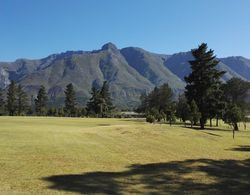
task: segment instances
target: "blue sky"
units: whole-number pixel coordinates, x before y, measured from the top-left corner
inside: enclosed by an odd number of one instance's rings
[[[214,49],[218,57],[222,57],[236,55],[244,56],[250,58],[250,0],[135,0],[0,0],[0,61],[10,61],[20,58],[30,58],[32,59],[45,57],[50,54],[63,52],[69,50],[91,50],[100,48],[105,42],[112,42],[116,44],[118,48],[130,46],[137,46],[153,52],[170,54],[182,51],[187,51],[195,47],[202,42],[206,42],[210,48]]]

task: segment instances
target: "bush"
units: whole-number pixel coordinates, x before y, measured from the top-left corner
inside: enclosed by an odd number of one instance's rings
[[[153,123],[155,122],[155,117],[152,115],[148,115],[146,118],[146,122]]]

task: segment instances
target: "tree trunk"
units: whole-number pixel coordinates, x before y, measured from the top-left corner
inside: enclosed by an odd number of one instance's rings
[[[216,127],[220,126],[218,124],[219,119],[217,115],[216,120]]]
[[[210,127],[212,127],[212,118],[210,118]]]
[[[191,128],[193,128],[193,121],[191,119]]]
[[[234,131],[238,131],[239,129],[238,128],[238,124],[236,123],[234,123]]]
[[[200,129],[205,129],[205,122],[201,117],[200,122]]]

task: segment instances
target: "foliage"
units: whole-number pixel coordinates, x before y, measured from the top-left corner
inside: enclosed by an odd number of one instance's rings
[[[114,106],[113,106],[109,91],[109,86],[107,82],[108,81],[104,81],[101,89],[96,89],[93,85],[91,94],[92,96],[87,104],[87,112],[89,116],[93,116],[104,117],[111,117],[112,111],[114,110]]]
[[[191,122],[191,126],[193,126],[194,124],[198,124],[196,123],[200,120],[201,116],[201,113],[200,113],[196,103],[193,99],[190,104],[190,115],[189,117]]]
[[[27,111],[28,107],[28,100],[27,95],[23,90],[21,85],[19,83],[17,90],[17,113],[20,117],[20,115],[25,115]]]
[[[238,130],[238,126],[237,123],[241,121],[242,117],[241,110],[236,104],[229,104],[226,109],[226,111],[224,115],[223,120],[227,123],[233,126],[234,130]]]
[[[72,83],[71,83],[66,86],[65,95],[65,105],[64,110],[66,115],[71,117],[76,115],[77,110],[76,107],[76,96],[75,91],[73,87]]]
[[[35,110],[37,114],[37,115],[41,116],[46,115],[47,107],[47,103],[48,99],[46,90],[44,86],[41,86],[38,92],[37,97],[35,100]]]
[[[169,84],[163,84],[163,85],[159,87],[155,87],[153,91],[151,91],[148,95],[144,94],[141,95],[141,104],[138,108],[137,111],[143,113],[149,114],[154,116],[154,118],[158,121],[163,120],[161,119],[168,120],[171,124],[175,119],[174,115],[175,111],[175,107],[172,98],[173,100],[173,94],[171,88],[167,85]]]
[[[190,112],[191,112],[189,104],[188,104],[186,99],[184,95],[180,95],[176,106],[176,116],[182,120],[184,122],[190,119]]]
[[[7,101],[6,108],[10,116],[14,116],[16,114],[17,108],[17,90],[16,85],[14,81],[11,81],[11,82],[8,88],[7,95]]]
[[[155,122],[155,117],[152,115],[147,115],[146,118],[146,122],[153,123]]]
[[[220,79],[224,72],[216,70],[216,67],[219,62],[214,55],[212,50],[207,51],[207,44],[203,43],[196,49],[192,49],[192,54],[195,60],[189,61],[192,71],[189,76],[185,77],[185,80],[187,83],[185,94],[189,103],[193,100],[195,101],[201,114],[200,122],[200,126],[203,130],[207,119],[210,117],[211,113],[210,107],[212,103],[216,104],[212,98],[216,96],[215,95],[219,89],[220,83],[221,85]]]

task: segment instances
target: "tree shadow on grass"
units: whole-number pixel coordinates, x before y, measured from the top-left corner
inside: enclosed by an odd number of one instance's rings
[[[250,152],[250,146],[246,145],[241,145],[235,148],[230,149],[230,150],[235,151],[246,152]],[[250,173],[250,170],[249,171]]]
[[[93,172],[80,174],[64,175],[55,175],[42,179],[50,183],[49,189],[59,190],[69,192],[74,192],[82,194],[95,194],[99,193],[104,194],[118,194],[141,193],[151,193],[164,194],[169,193],[171,194],[182,193],[212,194],[210,193],[223,194],[248,194],[250,189],[250,159],[240,161],[234,160],[222,160],[200,159],[191,159],[193,160],[175,161],[164,163],[160,163],[140,165],[133,165],[127,168],[128,170],[120,172]]]

